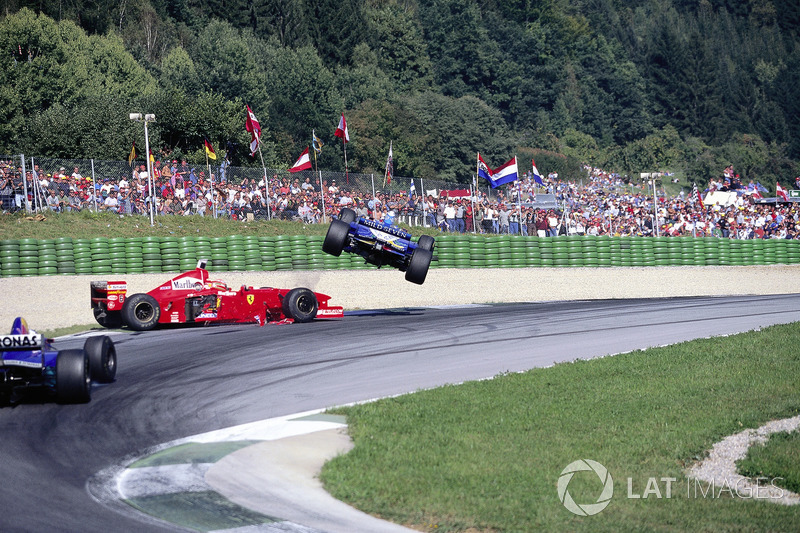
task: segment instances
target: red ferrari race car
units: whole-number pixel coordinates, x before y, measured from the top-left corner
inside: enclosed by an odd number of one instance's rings
[[[195,270],[188,271],[145,293],[128,294],[126,281],[91,281],[91,306],[96,320],[103,327],[114,328],[125,326],[138,331],[151,330],[159,324],[229,323],[256,323],[263,325],[268,322],[307,322],[317,318],[343,318],[343,308],[328,305],[330,296],[302,288],[287,289],[242,287],[236,291],[231,290],[223,281],[209,279],[205,260],[200,260]]]

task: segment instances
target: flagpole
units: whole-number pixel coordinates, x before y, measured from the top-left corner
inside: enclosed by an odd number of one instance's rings
[[[425,192],[424,186],[424,182],[422,178],[420,178],[420,189],[422,193],[423,203],[423,227],[427,227],[427,196]]]
[[[346,146],[347,142],[343,139],[344,156],[345,168],[346,180],[346,184],[349,185],[349,177],[347,159],[346,150]]]
[[[472,215],[473,229],[472,234],[476,233],[475,216],[475,207],[474,186],[477,182],[477,178],[473,176],[473,184],[470,185],[470,196],[472,208]]]
[[[312,146],[314,153],[314,167],[316,173],[318,171],[317,162],[317,150],[316,141],[315,130],[312,129]],[[320,181],[320,186],[321,184],[321,179]]]
[[[269,191],[267,173],[265,165],[263,158],[263,154],[261,148],[261,144],[259,136],[257,134],[258,144],[258,149],[261,161],[264,174],[265,190],[265,198],[267,205],[268,220],[271,220],[271,213],[270,206]]]
[[[322,208],[323,222],[323,223],[327,223],[326,222],[325,197],[324,196],[324,187],[322,179],[322,174],[320,170],[319,172],[320,194]]]

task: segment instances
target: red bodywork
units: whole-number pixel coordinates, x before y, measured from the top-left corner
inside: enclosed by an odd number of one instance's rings
[[[284,296],[292,289],[242,287],[232,291],[223,281],[210,279],[207,269],[198,267],[174,278],[147,293],[156,299],[161,310],[158,324],[204,323],[264,323],[286,320],[282,305]],[[121,311],[127,295],[127,283],[123,281],[91,282],[91,304],[93,309],[103,309],[113,312]],[[343,318],[343,308],[329,305],[330,296],[314,292],[319,305],[316,318]]]

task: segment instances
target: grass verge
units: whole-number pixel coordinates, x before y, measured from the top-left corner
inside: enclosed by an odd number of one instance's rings
[[[356,448],[326,464],[321,475],[326,488],[336,497],[374,515],[430,531],[722,531],[790,531],[800,523],[800,508],[746,500],[687,479],[683,471],[724,436],[800,412],[800,334],[796,323],[723,338],[706,339],[600,359],[565,364],[392,398],[344,409]],[[594,516],[578,516],[569,512],[559,500],[557,482],[564,467],[579,459],[593,459],[606,467],[614,480],[614,494],[609,506]],[[578,472],[567,487],[577,503],[596,503],[603,487],[593,472]]]
[[[800,493],[800,431],[773,433],[765,445],[753,445],[748,451],[747,457],[737,464],[739,473],[749,477],[756,477],[777,478],[775,484],[796,493]]]
[[[73,238],[169,236],[189,236],[222,237],[233,235],[253,235],[264,236],[287,235],[325,235],[329,224],[309,224],[279,220],[247,222],[196,216],[159,216],[155,218],[155,225],[150,227],[149,218],[142,216],[121,216],[108,213],[69,212],[67,213],[47,213],[41,217],[27,216],[21,213],[0,215],[0,232],[4,239],[69,237]],[[435,236],[441,233],[435,228],[411,227],[400,225],[415,235],[427,234]]]

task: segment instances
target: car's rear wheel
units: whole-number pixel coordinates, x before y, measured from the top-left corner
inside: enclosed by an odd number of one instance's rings
[[[125,325],[134,330],[140,331],[144,331],[152,329],[156,326],[160,317],[160,309],[156,299],[152,295],[141,293],[137,293],[127,298],[122,309],[122,318]]]
[[[56,368],[56,390],[57,400],[62,403],[85,403],[91,400],[91,374],[88,354],[82,349],[61,350],[57,355]]]
[[[410,282],[420,285],[424,283],[432,258],[432,253],[426,249],[417,248],[413,253],[405,274],[405,279]]]
[[[95,308],[93,310],[94,317],[98,324],[106,328],[118,328],[122,326],[122,317],[120,311],[109,311],[105,309]]]
[[[296,322],[307,322],[312,320],[316,317],[318,309],[318,302],[314,292],[306,288],[296,288],[291,290],[284,296],[282,304],[282,309],[285,316],[292,319]]]
[[[349,223],[343,222],[339,220],[333,220],[330,225],[323,243],[322,248],[324,252],[334,256],[340,256],[346,244],[350,228]]]
[[[435,242],[434,238],[428,235],[421,235],[418,240],[417,247],[428,251],[432,251],[434,246],[434,242]]]
[[[103,335],[88,338],[84,345],[84,349],[88,355],[90,364],[90,368],[92,379],[101,383],[109,383],[113,381],[116,375],[117,363],[117,358],[114,344],[110,337]]]
[[[354,210],[347,208],[343,208],[340,212],[339,216],[339,220],[348,224],[357,220],[357,216]]]

